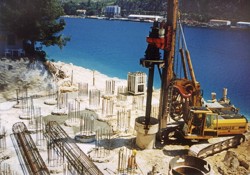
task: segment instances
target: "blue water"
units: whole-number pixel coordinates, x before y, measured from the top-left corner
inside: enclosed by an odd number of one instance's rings
[[[143,57],[147,45],[145,39],[148,34],[152,24],[148,23],[142,23],[122,21],[115,21],[88,19],[65,18],[67,24],[63,34],[71,37],[71,41],[61,50],[57,47],[53,47],[45,48],[48,58],[73,64],[98,71],[112,77],[116,77],[126,79],[128,72],[143,71],[147,73],[147,69],[139,65],[139,60]],[[217,98],[222,97],[222,91],[224,87],[228,88],[228,96],[236,107],[239,107],[241,112],[250,118],[250,78],[247,76],[250,76],[250,31],[230,30],[220,30],[204,28],[184,27],[185,35],[188,47],[190,51],[196,77],[204,91],[204,97],[209,100],[212,92],[217,92]],[[158,73],[156,72],[154,84],[156,88],[160,88],[160,83]]]

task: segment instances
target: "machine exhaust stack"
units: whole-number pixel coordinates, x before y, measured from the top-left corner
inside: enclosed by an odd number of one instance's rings
[[[211,94],[212,101],[216,101],[216,94],[217,93],[213,92]]]
[[[223,91],[223,101],[226,102],[227,100],[227,88],[224,88]]]

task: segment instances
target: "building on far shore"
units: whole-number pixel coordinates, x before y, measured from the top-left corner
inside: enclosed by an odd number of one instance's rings
[[[119,5],[116,5],[112,6],[106,6],[104,10],[105,16],[108,17],[117,17],[118,15],[118,18],[121,14],[121,7],[117,6]]]
[[[85,17],[86,15],[86,10],[84,9],[80,9],[76,10],[76,11],[78,15],[78,16]]]
[[[212,19],[209,21],[209,25],[215,27],[220,27],[231,26],[231,21],[227,20],[220,20],[216,19]]]
[[[142,15],[130,14],[128,17],[129,20],[136,21],[146,21],[150,22],[157,21],[164,19],[163,16],[148,15]]]
[[[236,27],[241,28],[249,28],[250,30],[250,22],[243,22],[241,21],[236,23]]]

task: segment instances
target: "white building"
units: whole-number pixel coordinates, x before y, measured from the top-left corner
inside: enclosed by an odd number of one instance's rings
[[[250,28],[250,22],[244,22],[240,21],[242,22],[237,22],[236,25],[237,27],[242,28]]]
[[[128,82],[128,93],[135,95],[137,95],[144,94],[146,91],[146,73],[140,72],[135,72],[133,73],[129,72],[128,75],[127,84]]]
[[[106,6],[104,12],[105,12],[105,16],[110,17],[120,16],[121,12],[121,8],[117,5],[113,5],[115,6]]]
[[[209,23],[211,26],[218,26],[216,27],[223,26],[230,26],[231,25],[231,21],[227,20],[221,20],[215,19],[211,19]]]
[[[76,11],[79,16],[83,16],[83,18],[86,14],[86,10],[84,9],[80,9],[76,10]]]
[[[163,19],[163,16],[148,15],[140,15],[132,14],[128,16],[129,21],[130,20],[132,20],[137,21],[135,20],[142,21],[158,21]]]

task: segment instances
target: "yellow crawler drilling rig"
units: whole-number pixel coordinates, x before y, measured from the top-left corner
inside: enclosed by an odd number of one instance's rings
[[[171,135],[175,135],[177,133],[185,139],[194,140],[208,140],[208,139],[220,136],[234,136],[236,137],[224,139],[221,144],[227,143],[224,149],[238,145],[244,138],[243,133],[247,132],[247,120],[243,115],[239,114],[237,109],[232,105],[231,105],[225,94],[223,99],[217,102],[215,100],[209,103],[205,102],[202,97],[202,93],[199,82],[197,82],[194,71],[191,59],[190,54],[187,48],[183,30],[180,21],[180,14],[178,8],[178,0],[168,0],[167,13],[167,21],[155,21],[147,39],[148,46],[145,52],[145,57],[139,61],[141,65],[149,69],[149,73],[145,122],[145,128],[147,128],[150,122],[150,115],[154,70],[154,66],[157,66],[159,70],[161,79],[161,90],[160,101],[158,138],[163,141],[167,141]],[[183,77],[177,77],[177,73],[174,71],[177,31],[181,36],[184,47],[179,49],[181,58],[183,73]],[[163,57],[162,59],[160,50],[163,50]],[[198,155],[201,149],[194,154]]]

